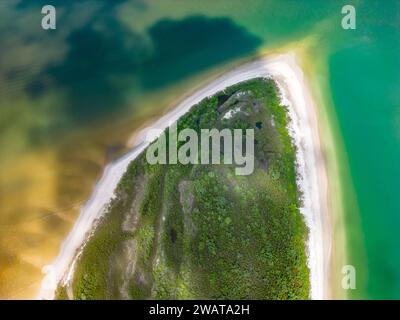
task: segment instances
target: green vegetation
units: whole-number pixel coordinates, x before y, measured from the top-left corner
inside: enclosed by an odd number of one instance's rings
[[[98,222],[95,232],[84,249],[78,263],[72,286],[73,298],[78,299],[134,298],[177,299],[204,298],[217,299],[307,299],[309,295],[309,273],[306,262],[305,245],[307,230],[299,210],[301,196],[296,187],[295,150],[287,130],[287,109],[281,105],[275,82],[270,79],[254,79],[228,88],[212,97],[205,99],[179,120],[177,129],[192,128],[199,132],[201,128],[255,128],[255,172],[247,176],[236,176],[233,165],[148,165],[143,154],[133,161],[122,179],[103,219]],[[226,111],[241,108],[229,118],[223,118]],[[65,290],[59,288],[59,298],[66,298]]]

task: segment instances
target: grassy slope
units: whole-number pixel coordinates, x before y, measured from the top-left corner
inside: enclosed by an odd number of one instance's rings
[[[309,297],[309,272],[306,265],[305,242],[307,231],[299,211],[300,201],[296,185],[295,160],[295,150],[287,131],[287,119],[285,107],[280,105],[275,84],[272,80],[256,79],[235,85],[212,97],[204,100],[178,121],[178,130],[192,128],[198,131],[202,128],[254,128],[256,141],[255,150],[256,161],[254,173],[248,176],[235,176],[234,167],[227,165],[150,165],[146,163],[144,155],[133,161],[117,188],[115,199],[111,202],[108,211],[85,248],[77,267],[73,283],[74,299],[127,298],[168,298],[291,299],[304,299]],[[127,232],[121,228],[126,216],[132,213],[133,202],[136,208],[137,224],[135,230]],[[135,186],[145,178],[144,194],[139,204],[135,202]],[[241,104],[241,111],[229,119],[222,119],[222,115],[228,110]],[[243,101],[225,100],[240,91],[247,92]],[[134,246],[134,255],[126,256],[126,245]],[[130,272],[120,271],[133,261],[134,265]],[[66,297],[61,288],[59,298]]]

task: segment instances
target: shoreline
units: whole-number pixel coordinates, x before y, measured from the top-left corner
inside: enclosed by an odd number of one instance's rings
[[[289,53],[268,57],[262,57],[237,67],[216,78],[187,97],[172,110],[150,126],[163,130],[177,120],[193,106],[205,98],[214,94],[233,84],[258,77],[272,77],[277,83],[282,96],[283,103],[288,105],[288,113],[292,120],[288,129],[297,147],[297,158],[298,186],[303,195],[303,205],[300,210],[304,217],[309,231],[309,236],[306,244],[310,274],[310,298],[315,299],[322,299],[331,297],[331,290],[329,282],[330,275],[332,236],[328,207],[329,199],[326,166],[321,150],[316,108],[308,86],[305,81],[303,72],[299,66],[293,53]],[[53,299],[58,283],[67,284],[71,281],[75,264],[86,241],[88,236],[97,220],[103,215],[105,207],[113,196],[116,187],[130,162],[136,158],[148,145],[144,140],[149,126],[136,134],[136,146],[125,155],[107,166],[101,178],[97,183],[89,200],[80,210],[80,214],[67,238],[63,241],[59,254],[52,264],[43,268],[46,275],[43,280],[37,298],[42,299]]]

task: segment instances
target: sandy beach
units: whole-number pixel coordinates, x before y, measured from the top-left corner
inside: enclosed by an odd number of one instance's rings
[[[253,78],[272,76],[278,83],[284,103],[289,106],[289,113],[291,120],[289,129],[297,147],[298,185],[303,194],[303,205],[301,209],[310,232],[307,245],[311,287],[310,298],[315,299],[325,299],[331,297],[331,289],[329,283],[330,275],[332,236],[330,217],[328,210],[328,183],[325,163],[321,149],[316,106],[303,73],[293,53],[268,57],[263,57],[240,66],[211,81],[178,104],[174,109],[152,124],[151,128],[164,129],[177,120],[193,106],[205,98],[214,94],[233,84]],[[40,299],[54,299],[57,283],[67,284],[71,281],[75,264],[82,248],[96,221],[104,214],[104,210],[114,193],[115,188],[131,161],[135,159],[147,146],[149,142],[145,141],[148,127],[135,136],[136,141],[135,145],[126,155],[110,164],[106,167],[101,179],[97,183],[89,200],[81,209],[80,214],[67,238],[63,242],[58,255],[51,265],[44,267],[45,276],[37,296]]]

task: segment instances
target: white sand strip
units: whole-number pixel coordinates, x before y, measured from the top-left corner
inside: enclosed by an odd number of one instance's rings
[[[304,203],[301,209],[310,232],[307,244],[308,250],[308,262],[310,270],[311,292],[311,299],[322,299],[330,297],[329,279],[330,265],[331,232],[329,223],[328,206],[327,177],[325,165],[321,152],[316,111],[315,106],[301,69],[297,63],[294,54],[290,53],[270,58],[261,58],[243,65],[228,72],[203,87],[184,100],[173,110],[154,123],[150,128],[166,129],[169,125],[177,120],[193,106],[205,98],[237,83],[254,78],[271,76],[278,82],[284,102],[289,106],[289,113],[292,120],[289,129],[298,149],[297,157],[299,178],[298,185],[304,196]],[[38,299],[53,299],[57,285],[60,281],[65,284],[71,281],[76,260],[84,243],[96,220],[104,214],[104,209],[114,194],[114,190],[129,164],[133,160],[147,147],[148,143],[144,141],[149,128],[145,128],[137,137],[136,147],[120,159],[108,165],[89,200],[81,210],[80,214],[73,228],[67,238],[63,242],[58,256],[51,265],[45,267],[46,275],[43,280],[41,288],[38,294]]]

